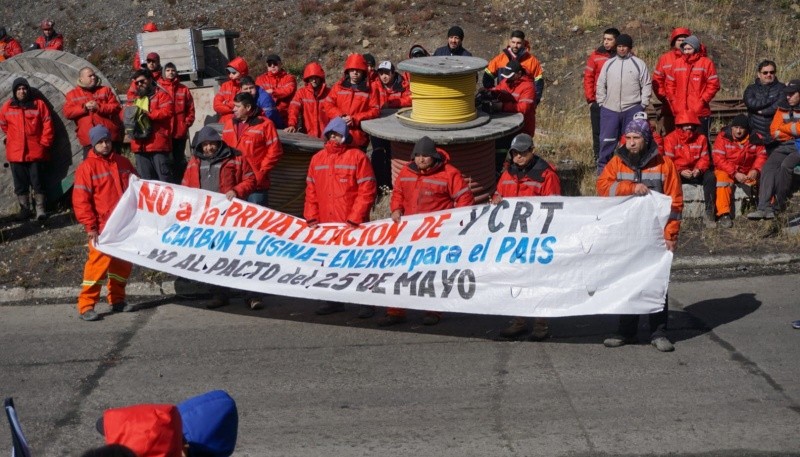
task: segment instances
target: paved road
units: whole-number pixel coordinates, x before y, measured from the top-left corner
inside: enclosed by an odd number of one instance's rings
[[[78,455],[83,449],[103,444],[93,425],[104,408],[143,402],[175,402],[210,389],[225,388],[237,401],[240,413],[240,435],[236,456],[587,456],[618,455],[755,456],[800,454],[800,331],[791,329],[789,321],[800,318],[800,274],[677,284],[671,286],[671,321],[677,352],[663,355],[648,345],[610,349],[601,346],[603,335],[615,327],[610,317],[560,319],[552,323],[554,338],[544,343],[493,341],[506,319],[453,315],[433,329],[412,322],[391,330],[377,330],[373,321],[356,320],[354,311],[322,318],[312,314],[317,302],[275,297],[266,310],[251,312],[239,301],[220,311],[203,310],[203,301],[165,301],[136,313],[109,315],[97,323],[80,322],[72,304],[28,305],[21,303],[0,305],[0,395],[14,397],[36,457]],[[0,433],[0,450],[10,447],[5,425]]]

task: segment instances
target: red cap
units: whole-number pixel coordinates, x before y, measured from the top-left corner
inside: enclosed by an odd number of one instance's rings
[[[146,59],[148,61],[153,61],[161,63],[160,62],[160,55],[154,52],[150,52],[152,53],[147,54]]]
[[[156,32],[159,30],[154,22],[148,22],[143,26],[142,31],[143,33]]]

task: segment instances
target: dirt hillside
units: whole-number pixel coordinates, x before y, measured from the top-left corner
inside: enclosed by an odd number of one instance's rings
[[[491,58],[504,45],[510,31],[519,28],[528,34],[533,51],[543,64],[547,83],[545,103],[569,109],[581,107],[580,84],[586,54],[597,45],[603,29],[613,25],[634,37],[636,53],[652,66],[666,47],[670,30],[676,26],[689,26],[699,35],[717,64],[725,94],[737,96],[754,74],[753,65],[763,58],[771,57],[779,62],[781,80],[800,75],[794,51],[800,38],[791,33],[798,25],[799,0],[754,0],[746,3],[747,11],[740,11],[742,3],[731,0],[668,2],[577,0],[271,0],[239,0],[235,2],[209,2],[197,0],[109,0],[95,3],[88,0],[5,0],[0,7],[0,23],[26,46],[37,36],[39,21],[46,17],[55,20],[57,30],[65,35],[66,49],[96,64],[117,86],[126,86],[134,48],[134,39],[144,23],[151,20],[163,29],[214,26],[239,31],[238,53],[247,59],[257,74],[265,69],[264,56],[278,52],[290,70],[299,71],[308,60],[318,59],[330,75],[338,76],[344,57],[351,52],[369,52],[380,59],[402,60],[413,44],[420,43],[430,51],[445,43],[447,28],[456,23],[466,31],[465,47],[478,57]]]

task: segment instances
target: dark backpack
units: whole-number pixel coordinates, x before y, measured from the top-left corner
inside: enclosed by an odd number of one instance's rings
[[[125,130],[125,134],[129,136],[132,139],[141,140],[149,138],[152,133],[152,125],[147,112],[134,105],[125,106],[123,110],[123,123]]]

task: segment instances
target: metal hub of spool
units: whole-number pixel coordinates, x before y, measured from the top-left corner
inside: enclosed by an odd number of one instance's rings
[[[411,73],[412,108],[399,110],[384,110],[380,118],[361,122],[362,129],[369,134],[392,142],[392,176],[393,180],[410,158],[410,152],[415,142],[424,136],[430,137],[436,145],[444,148],[450,155],[452,164],[456,166],[467,179],[478,203],[487,202],[495,185],[495,159],[494,140],[518,132],[523,122],[523,115],[518,113],[499,113],[490,115],[476,111],[474,101],[479,73],[488,65],[484,59],[471,57],[447,56],[443,57],[426,57],[406,60],[398,64],[397,69]]]

